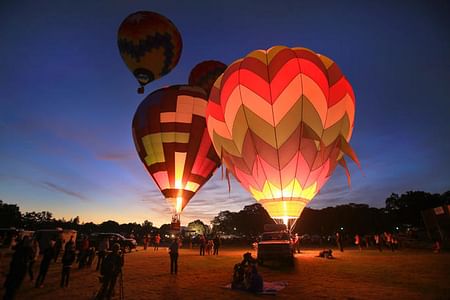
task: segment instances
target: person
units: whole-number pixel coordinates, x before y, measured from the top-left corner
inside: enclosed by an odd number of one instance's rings
[[[27,267],[32,258],[33,255],[31,246],[29,242],[29,237],[25,236],[23,240],[18,242],[14,247],[13,250],[15,250],[10,263],[10,268],[5,281],[4,285],[5,289],[5,293],[3,299],[6,300],[14,299],[17,291],[20,287],[23,281],[26,276],[27,271]]]
[[[71,246],[71,244],[67,243],[63,254],[62,261],[62,266],[61,281],[60,286],[63,287],[68,287],[71,268],[76,256],[75,252],[75,248],[73,246],[73,242]]]
[[[143,242],[144,251],[146,251],[148,246],[148,243],[149,239],[147,233],[144,237]]]
[[[370,236],[366,234],[365,237],[365,242],[366,248],[369,248],[370,244]]]
[[[89,254],[89,241],[88,236],[84,236],[81,246],[80,251],[78,255],[79,269],[82,269],[86,264]]]
[[[56,240],[55,245],[55,250],[54,261],[56,264],[59,255],[61,251],[64,241],[62,235],[59,235]]]
[[[340,250],[342,252],[344,251],[343,246],[341,234],[338,232],[336,232],[336,240],[337,246]]]
[[[39,256],[40,249],[39,248],[39,243],[37,239],[35,238],[33,238],[31,244],[32,253],[32,257],[28,265],[28,273],[31,281],[35,280],[34,279],[34,265],[37,260],[38,260]]]
[[[360,251],[362,250],[361,246],[361,242],[359,234],[356,234],[354,238],[355,239],[354,243],[356,244]]]
[[[300,238],[297,232],[294,237],[294,253],[300,253]]]
[[[374,237],[375,244],[377,248],[380,251],[378,252],[382,252],[382,243],[381,239],[380,234],[375,234]]]
[[[35,285],[36,288],[40,288],[43,287],[43,283],[45,279],[47,273],[52,259],[54,258],[55,252],[55,241],[51,240],[48,247],[44,250],[43,257],[40,265],[40,269]]]
[[[241,289],[246,290],[248,287],[248,283],[246,287],[246,282],[248,282],[248,278],[251,271],[252,271],[252,267],[256,265],[256,261],[257,260],[252,257],[250,252],[246,252],[243,256],[243,260],[239,263],[234,265],[233,277],[232,284],[231,285],[232,289]]]
[[[217,255],[218,255],[219,251],[219,246],[220,248],[221,242],[220,237],[217,235],[216,235],[213,242],[214,242],[214,253],[212,254]]]
[[[332,254],[332,250],[330,249],[326,250],[324,250],[320,252],[318,257],[330,259],[333,259],[334,258]]]
[[[435,241],[433,245],[433,252],[436,253],[440,253],[441,251],[441,244],[440,239],[435,239]]]
[[[211,253],[213,249],[214,245],[213,240],[211,239],[209,239],[206,246],[206,251],[207,255],[211,255],[213,253]]]
[[[124,252],[120,253],[120,244],[116,243],[112,246],[112,251],[104,260],[102,264],[101,273],[101,279],[102,285],[95,299],[111,299],[115,286],[118,276],[121,275],[123,264],[124,266]]]
[[[109,248],[109,238],[105,236],[100,240],[98,248],[98,258],[97,262],[96,271],[101,270],[102,262],[103,262],[106,255],[107,251]]]
[[[200,243],[200,256],[204,256],[205,255],[206,239],[204,235],[200,235],[199,241]]]
[[[89,247],[87,257],[86,266],[90,268],[91,267],[96,255],[96,248],[92,246],[93,247]]]
[[[160,235],[161,234],[157,234],[155,237],[155,239],[154,243],[155,243],[154,247],[154,251],[158,251],[160,243],[161,238]]]
[[[170,270],[171,274],[177,274],[178,264],[177,265],[178,259],[179,242],[178,238],[175,238],[172,242],[169,247],[170,263]]]
[[[244,283],[246,290],[247,290],[254,293],[258,293],[262,292],[263,288],[263,281],[262,276],[258,273],[256,265],[251,265],[250,267],[250,271],[246,273],[246,275],[244,279]]]
[[[65,250],[73,248],[74,250],[75,248],[74,238],[75,237],[71,236],[69,241],[66,243],[64,249],[65,247]]]

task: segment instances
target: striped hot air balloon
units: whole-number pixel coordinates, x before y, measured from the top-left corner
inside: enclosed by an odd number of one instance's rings
[[[190,85],[198,86],[204,89],[207,93],[209,95],[211,88],[218,77],[224,72],[227,67],[224,63],[214,60],[206,60],[208,61],[203,61],[198,64],[191,70],[188,81]]]
[[[171,21],[158,13],[145,11],[139,11],[128,16],[121,24],[118,31],[118,46],[120,54],[126,65],[136,78],[141,86],[138,93],[143,93],[143,86],[169,73],[177,64],[180,58],[182,47],[182,40],[179,31]]]
[[[344,167],[349,175],[344,156],[346,154],[359,164],[356,156],[348,142],[352,134],[355,112],[355,97],[351,86],[335,62],[327,57],[304,48],[289,48],[281,46],[276,46],[266,50],[255,50],[245,57],[232,63],[215,83],[211,91],[207,111],[207,122],[208,130],[215,148],[227,168],[251,195],[263,205],[270,215],[277,222],[292,226],[304,208],[317,194],[330,177],[339,162]]]
[[[207,131],[205,118],[207,102],[206,94],[203,89],[186,85],[176,85],[156,90],[145,98],[139,106],[134,116],[132,127],[133,136],[138,155],[151,176],[162,193],[172,206],[176,214],[180,214],[189,201],[210,177],[220,164],[220,160],[215,151]]]

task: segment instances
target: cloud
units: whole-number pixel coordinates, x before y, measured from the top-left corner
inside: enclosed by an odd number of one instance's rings
[[[52,190],[63,193],[70,196],[77,198],[83,201],[90,201],[88,198],[81,194],[67,189],[63,187],[57,185],[53,183],[46,181],[42,181],[43,185],[50,190]]]
[[[115,152],[117,153],[111,152],[109,153],[105,153],[97,154],[97,159],[101,160],[116,161],[122,161],[126,160],[135,159],[136,155],[135,153],[128,153],[122,152],[124,153]]]

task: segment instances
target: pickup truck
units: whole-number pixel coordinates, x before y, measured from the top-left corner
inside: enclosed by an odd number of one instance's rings
[[[265,261],[270,260],[277,261],[291,265],[294,263],[294,249],[292,241],[288,230],[279,230],[275,231],[264,232],[261,236],[258,243],[257,254],[257,260],[259,265],[263,265]]]

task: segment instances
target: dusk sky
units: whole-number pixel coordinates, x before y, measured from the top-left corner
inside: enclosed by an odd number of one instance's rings
[[[350,143],[361,161],[361,170],[349,162],[353,185],[348,187],[344,170],[339,167],[317,197],[308,206],[317,208],[355,202],[383,208],[385,199],[391,194],[415,190],[440,193],[450,189],[450,1],[327,1],[148,1],[1,1],[0,13],[0,199],[7,203],[19,204],[21,211],[52,211],[56,218],[80,216],[82,222],[100,222],[111,219],[121,222],[142,222],[147,219],[159,225],[170,222],[170,208],[144,168],[136,152],[131,133],[131,122],[136,109],[145,96],[136,94],[137,83],[122,61],[117,48],[117,29],[123,19],[131,13],[140,10],[155,11],[171,19],[182,34],[183,46],[181,58],[174,70],[164,77],[147,85],[145,95],[163,86],[186,83],[191,69],[200,61],[214,59],[229,64],[253,50],[279,45],[310,48],[335,60],[352,85],[356,96],[356,113],[354,133]],[[222,210],[238,211],[255,200],[233,180],[230,194],[219,169],[214,176],[191,201],[182,214],[182,225],[199,218],[207,223]]]

